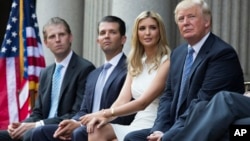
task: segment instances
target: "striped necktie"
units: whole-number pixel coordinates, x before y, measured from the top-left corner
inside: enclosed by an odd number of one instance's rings
[[[187,78],[188,78],[190,74],[189,75],[191,68],[191,67],[193,63],[193,57],[194,49],[192,47],[188,47],[188,52],[186,56],[185,63],[183,68],[183,72],[182,77],[180,91],[178,101],[177,107],[177,111],[178,111],[181,105],[182,100],[183,101],[185,93],[184,94],[184,89],[187,84]],[[176,115],[178,115],[177,113]]]
[[[62,80],[61,71],[63,67],[63,65],[58,64],[55,69],[52,80],[52,84],[51,99],[51,107],[50,112],[48,117],[51,118],[57,116],[57,111],[59,99],[61,84]]]

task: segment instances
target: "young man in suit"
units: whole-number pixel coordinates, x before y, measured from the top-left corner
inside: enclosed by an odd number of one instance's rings
[[[124,44],[126,40],[125,31],[126,33],[125,22],[121,19],[114,16],[106,16],[99,22],[98,27],[98,35],[97,42],[103,51],[105,55],[105,64],[109,63],[113,65],[108,69],[106,79],[101,95],[98,96],[96,89],[102,89],[97,86],[98,81],[100,81],[98,78],[103,68],[103,65],[90,73],[87,79],[84,99],[82,103],[80,111],[71,119],[62,121],[59,125],[52,125],[44,126],[35,130],[32,135],[31,140],[34,141],[70,140],[75,141],[88,141],[86,127],[81,125],[80,120],[81,117],[90,113],[98,111],[102,109],[109,108],[117,98],[124,83],[127,71],[126,57],[122,51]],[[114,123],[125,124],[129,124],[133,120],[133,116],[126,116],[128,117],[119,118],[111,122]]]
[[[171,58],[170,73],[166,85],[165,91],[161,98],[157,116],[154,126],[150,129],[146,129],[129,133],[126,137],[125,141],[139,141],[143,140],[154,141],[158,140],[169,141],[179,132],[183,129],[186,118],[197,104],[203,101],[208,101],[218,92],[222,90],[234,91],[240,93],[244,93],[244,86],[243,73],[236,53],[233,48],[211,32],[212,17],[211,12],[206,2],[202,0],[182,0],[177,6],[175,10],[175,20],[179,28],[180,33],[187,42],[186,44],[181,45],[172,51]],[[188,48],[194,52],[190,55],[191,59],[190,71],[183,76],[183,71],[186,71],[185,58],[187,56]]]
[[[55,17],[50,19],[43,29],[44,41],[45,45],[49,48],[54,55],[55,59],[55,63],[49,66],[42,70],[39,79],[39,85],[38,96],[36,100],[34,108],[31,114],[27,119],[20,123],[11,123],[8,127],[7,131],[0,131],[0,140],[3,141],[21,140],[26,141],[30,141],[30,134],[32,129],[36,129],[37,127],[49,124],[54,124],[58,123],[64,119],[72,118],[78,110],[79,111],[85,88],[85,84],[87,76],[91,71],[95,69],[94,65],[90,62],[88,60],[84,59],[76,54],[71,50],[72,36],[70,28],[66,21],[57,17]],[[61,78],[60,83],[56,86],[61,85],[56,98],[54,91],[55,87],[52,82],[54,71],[57,65],[61,65],[62,67],[60,74]]]

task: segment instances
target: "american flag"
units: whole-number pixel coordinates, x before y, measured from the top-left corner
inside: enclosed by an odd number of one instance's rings
[[[0,110],[1,108],[0,117],[0,129],[6,129],[8,124],[12,122],[16,122],[24,120],[29,115],[31,107],[31,96],[36,95],[38,87],[38,83],[39,75],[40,71],[45,67],[45,62],[42,47],[41,41],[39,35],[38,25],[35,12],[34,1],[32,0],[13,0],[10,15],[7,26],[5,36],[0,49],[0,67],[1,71],[0,76]]]

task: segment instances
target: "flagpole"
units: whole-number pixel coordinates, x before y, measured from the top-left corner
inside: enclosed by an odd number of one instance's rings
[[[23,5],[24,5],[23,0],[19,0],[19,17],[20,15],[19,20],[19,50],[20,48],[19,52],[19,56],[20,68],[20,76],[21,76],[19,81],[22,82],[23,77],[24,73],[23,74],[24,70],[23,66],[24,62],[24,59],[23,61],[24,55],[24,49],[23,34],[23,10],[24,12]]]

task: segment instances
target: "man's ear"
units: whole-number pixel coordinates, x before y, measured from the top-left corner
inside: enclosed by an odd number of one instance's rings
[[[73,40],[73,35],[71,33],[70,35],[70,40],[71,44]]]
[[[43,41],[46,47],[47,47],[47,40],[45,38]]]
[[[127,37],[125,36],[126,35],[122,36],[122,44],[124,45],[126,41]]]

